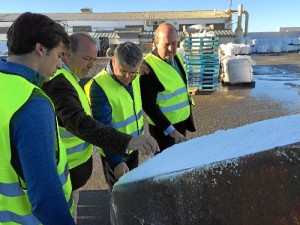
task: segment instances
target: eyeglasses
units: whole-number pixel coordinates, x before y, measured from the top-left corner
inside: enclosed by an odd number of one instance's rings
[[[120,72],[123,77],[126,77],[127,75],[131,77],[135,77],[139,72],[139,71],[134,72],[130,72],[123,70],[119,69]]]

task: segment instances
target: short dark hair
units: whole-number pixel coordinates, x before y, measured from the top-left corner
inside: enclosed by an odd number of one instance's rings
[[[10,55],[22,55],[33,51],[36,43],[39,43],[45,47],[50,50],[58,46],[62,41],[68,48],[70,41],[68,35],[62,26],[53,20],[46,16],[41,14],[27,12],[20,15],[14,22],[9,29],[7,33],[7,44]]]
[[[129,66],[130,67],[136,67],[141,65],[143,59],[143,55],[142,51],[138,45],[134,43],[130,42],[119,43],[115,50],[114,55],[116,59],[116,62],[120,64]]]

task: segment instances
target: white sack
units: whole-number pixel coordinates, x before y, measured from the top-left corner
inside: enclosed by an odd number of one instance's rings
[[[245,83],[247,83],[252,82],[253,76],[253,72],[252,65],[254,65],[254,63],[250,56],[237,56],[235,57],[224,57],[221,62],[222,68],[222,78],[224,82],[232,84]]]

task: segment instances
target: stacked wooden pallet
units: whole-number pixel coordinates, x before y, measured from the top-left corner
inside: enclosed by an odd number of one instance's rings
[[[219,41],[219,37],[215,36],[209,36],[205,37],[186,37],[184,41],[185,58],[186,62],[186,67],[188,75],[188,84],[191,89],[197,89],[200,91],[213,91],[217,90],[218,86],[219,66],[219,58],[218,53]]]

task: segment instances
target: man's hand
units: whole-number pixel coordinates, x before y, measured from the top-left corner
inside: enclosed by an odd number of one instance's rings
[[[180,143],[188,140],[187,139],[187,138],[180,133],[176,130],[175,130],[169,134],[170,136],[171,137],[175,139],[175,144]]]
[[[121,176],[130,171],[129,170],[129,169],[127,165],[123,162],[120,163],[116,166],[115,167],[113,173],[114,171],[114,175],[117,181],[118,181]]]
[[[156,153],[160,151],[159,147],[156,141],[152,136],[148,134],[143,134],[145,135],[141,135],[132,137],[127,147],[127,149],[133,150],[137,150],[143,154],[147,154],[146,155],[153,153]]]

